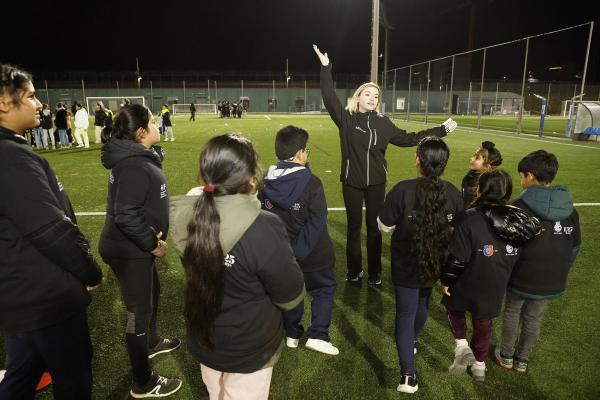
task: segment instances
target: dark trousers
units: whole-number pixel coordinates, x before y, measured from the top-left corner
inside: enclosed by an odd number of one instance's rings
[[[377,216],[381,209],[384,202],[385,192],[385,184],[374,185],[361,189],[356,188],[347,185],[343,185],[343,195],[347,219],[347,239],[346,250],[348,274],[354,276],[362,270],[362,262],[361,243],[362,215],[363,200],[366,208],[367,246],[368,268],[369,277],[374,278],[379,277],[381,273],[381,259],[382,237],[377,224]]]
[[[331,321],[333,302],[336,286],[335,272],[333,266],[313,272],[303,272],[307,293],[312,297],[311,306],[311,314],[312,312],[311,325],[307,332],[307,337],[315,339],[319,339],[330,342],[330,337],[328,332]],[[301,321],[304,310],[304,300],[294,309],[283,313],[284,324],[287,336],[294,338],[300,338],[304,331]]]
[[[148,358],[148,348],[156,345],[159,339],[157,333],[157,315],[160,292],[160,282],[153,258],[145,259],[109,259],[105,260],[109,265],[118,279],[127,312],[127,322],[125,340],[132,368],[132,376],[135,383],[140,386],[144,386],[149,381],[152,372]]]
[[[477,361],[484,362],[488,356],[488,352],[491,341],[492,331],[492,319],[477,319],[472,316],[473,334],[470,342],[470,346]],[[466,316],[464,311],[456,311],[448,310],[448,317],[450,328],[455,339],[467,339],[467,329]]]
[[[409,288],[395,285],[396,308],[395,327],[395,336],[401,372],[403,374],[415,374],[414,349],[414,345],[426,322],[429,310],[429,300],[432,288]]]
[[[4,332],[5,348],[8,360],[7,370],[4,378],[0,383],[0,400],[27,399],[33,399],[36,386],[43,372],[49,371],[52,377],[53,382],[52,386],[54,398],[58,400],[65,399],[91,399],[92,381],[91,359],[93,351],[89,333],[86,311],[84,311],[58,324],[33,331],[16,334]]]

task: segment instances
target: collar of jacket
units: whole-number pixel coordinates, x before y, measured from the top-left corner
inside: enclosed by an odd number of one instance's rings
[[[377,111],[373,110],[374,111],[363,112],[365,113],[361,112],[358,111],[353,114],[357,120],[367,120],[367,118],[372,117],[374,117],[378,115]]]
[[[224,254],[228,253],[242,237],[247,230],[257,218],[260,212],[261,205],[255,194],[236,194],[234,195],[219,196],[214,198],[220,220],[219,238]],[[182,258],[187,242],[188,234],[187,227],[193,216],[193,209],[201,195],[181,196],[173,196],[170,200],[170,236],[174,244],[175,251]]]
[[[22,136],[15,132],[7,128],[0,126],[0,139],[12,140],[20,144],[26,144],[27,140]]]
[[[115,168],[116,164],[124,159],[132,157],[149,157],[156,165],[161,166],[164,153],[160,147],[161,146],[154,146],[148,149],[139,143],[131,140],[111,138],[101,147],[101,160],[104,167],[108,169]]]

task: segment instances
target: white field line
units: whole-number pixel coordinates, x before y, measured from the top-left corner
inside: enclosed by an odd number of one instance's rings
[[[268,115],[264,115],[264,116],[267,120],[271,120],[271,119]]]
[[[107,214],[104,212],[76,212],[75,215],[78,216],[104,216]],[[600,206],[600,203],[574,203],[574,207]],[[328,208],[328,211],[334,211],[332,212],[343,211],[347,210],[343,207],[331,207],[333,208]],[[365,207],[363,207],[363,210],[365,210]]]

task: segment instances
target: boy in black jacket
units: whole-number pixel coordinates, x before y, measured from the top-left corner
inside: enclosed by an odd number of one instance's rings
[[[578,253],[581,241],[581,234],[578,213],[574,208],[571,195],[567,188],[562,186],[550,186],[558,170],[558,162],[555,156],[543,150],[538,150],[527,155],[518,163],[518,171],[521,177],[521,186],[525,190],[513,204],[538,218],[542,223],[544,231],[533,239],[523,248],[519,259],[511,275],[506,296],[503,320],[501,345],[495,348],[496,363],[504,368],[522,372],[526,372],[528,357],[538,340],[543,317],[549,302],[563,294],[566,288],[567,275]],[[519,330],[519,320],[523,321]]]
[[[67,194],[47,160],[33,152],[23,136],[26,130],[40,125],[38,110],[43,107],[36,97],[31,75],[10,65],[0,65],[0,181],[3,185],[0,208],[0,325],[3,335],[8,362],[7,372],[0,385],[0,399],[32,399],[40,377],[46,369],[52,374],[54,397],[58,399],[91,399],[92,373],[91,365],[92,349],[86,311],[91,299],[89,292],[99,286],[103,274],[91,254],[88,242],[79,229]]]
[[[334,355],[339,354],[339,350],[331,344],[328,331],[331,320],[333,301],[336,285],[334,269],[335,257],[332,243],[327,230],[327,206],[322,183],[307,167],[308,157],[308,150],[306,146],[309,134],[304,130],[293,126],[286,126],[276,134],[275,149],[277,157],[280,161],[275,166],[271,166],[264,180],[265,188],[258,194],[263,208],[277,214],[285,223],[294,253],[304,275],[306,289],[313,299],[311,304],[312,312],[311,325],[307,332],[308,339],[305,347],[327,354]],[[304,301],[293,310],[284,312],[284,323],[287,334],[286,345],[295,349],[304,330],[300,323],[304,309]]]

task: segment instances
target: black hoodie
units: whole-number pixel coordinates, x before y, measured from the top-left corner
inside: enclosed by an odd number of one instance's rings
[[[103,166],[111,171],[109,176],[106,218],[99,245],[99,252],[104,259],[115,258],[145,258],[152,257],[151,251],[157,247],[157,234],[162,231],[162,240],[166,239],[169,226],[168,210],[169,204],[166,179],[161,169],[163,154],[161,148],[157,146],[147,149],[142,145],[133,141],[112,138],[102,147],[101,156]]]
[[[357,112],[352,114],[343,107],[335,93],[331,71],[331,63],[327,66],[322,66],[320,75],[322,96],[324,104],[332,119],[339,129],[341,150],[342,154],[340,180],[347,185],[358,188],[364,188],[370,185],[377,185],[385,183],[387,179],[387,163],[385,159],[385,154],[388,143],[403,147],[416,146],[422,138],[429,136],[446,137],[446,130],[441,126],[415,133],[409,133],[397,127],[389,118],[374,111],[365,113]]]

